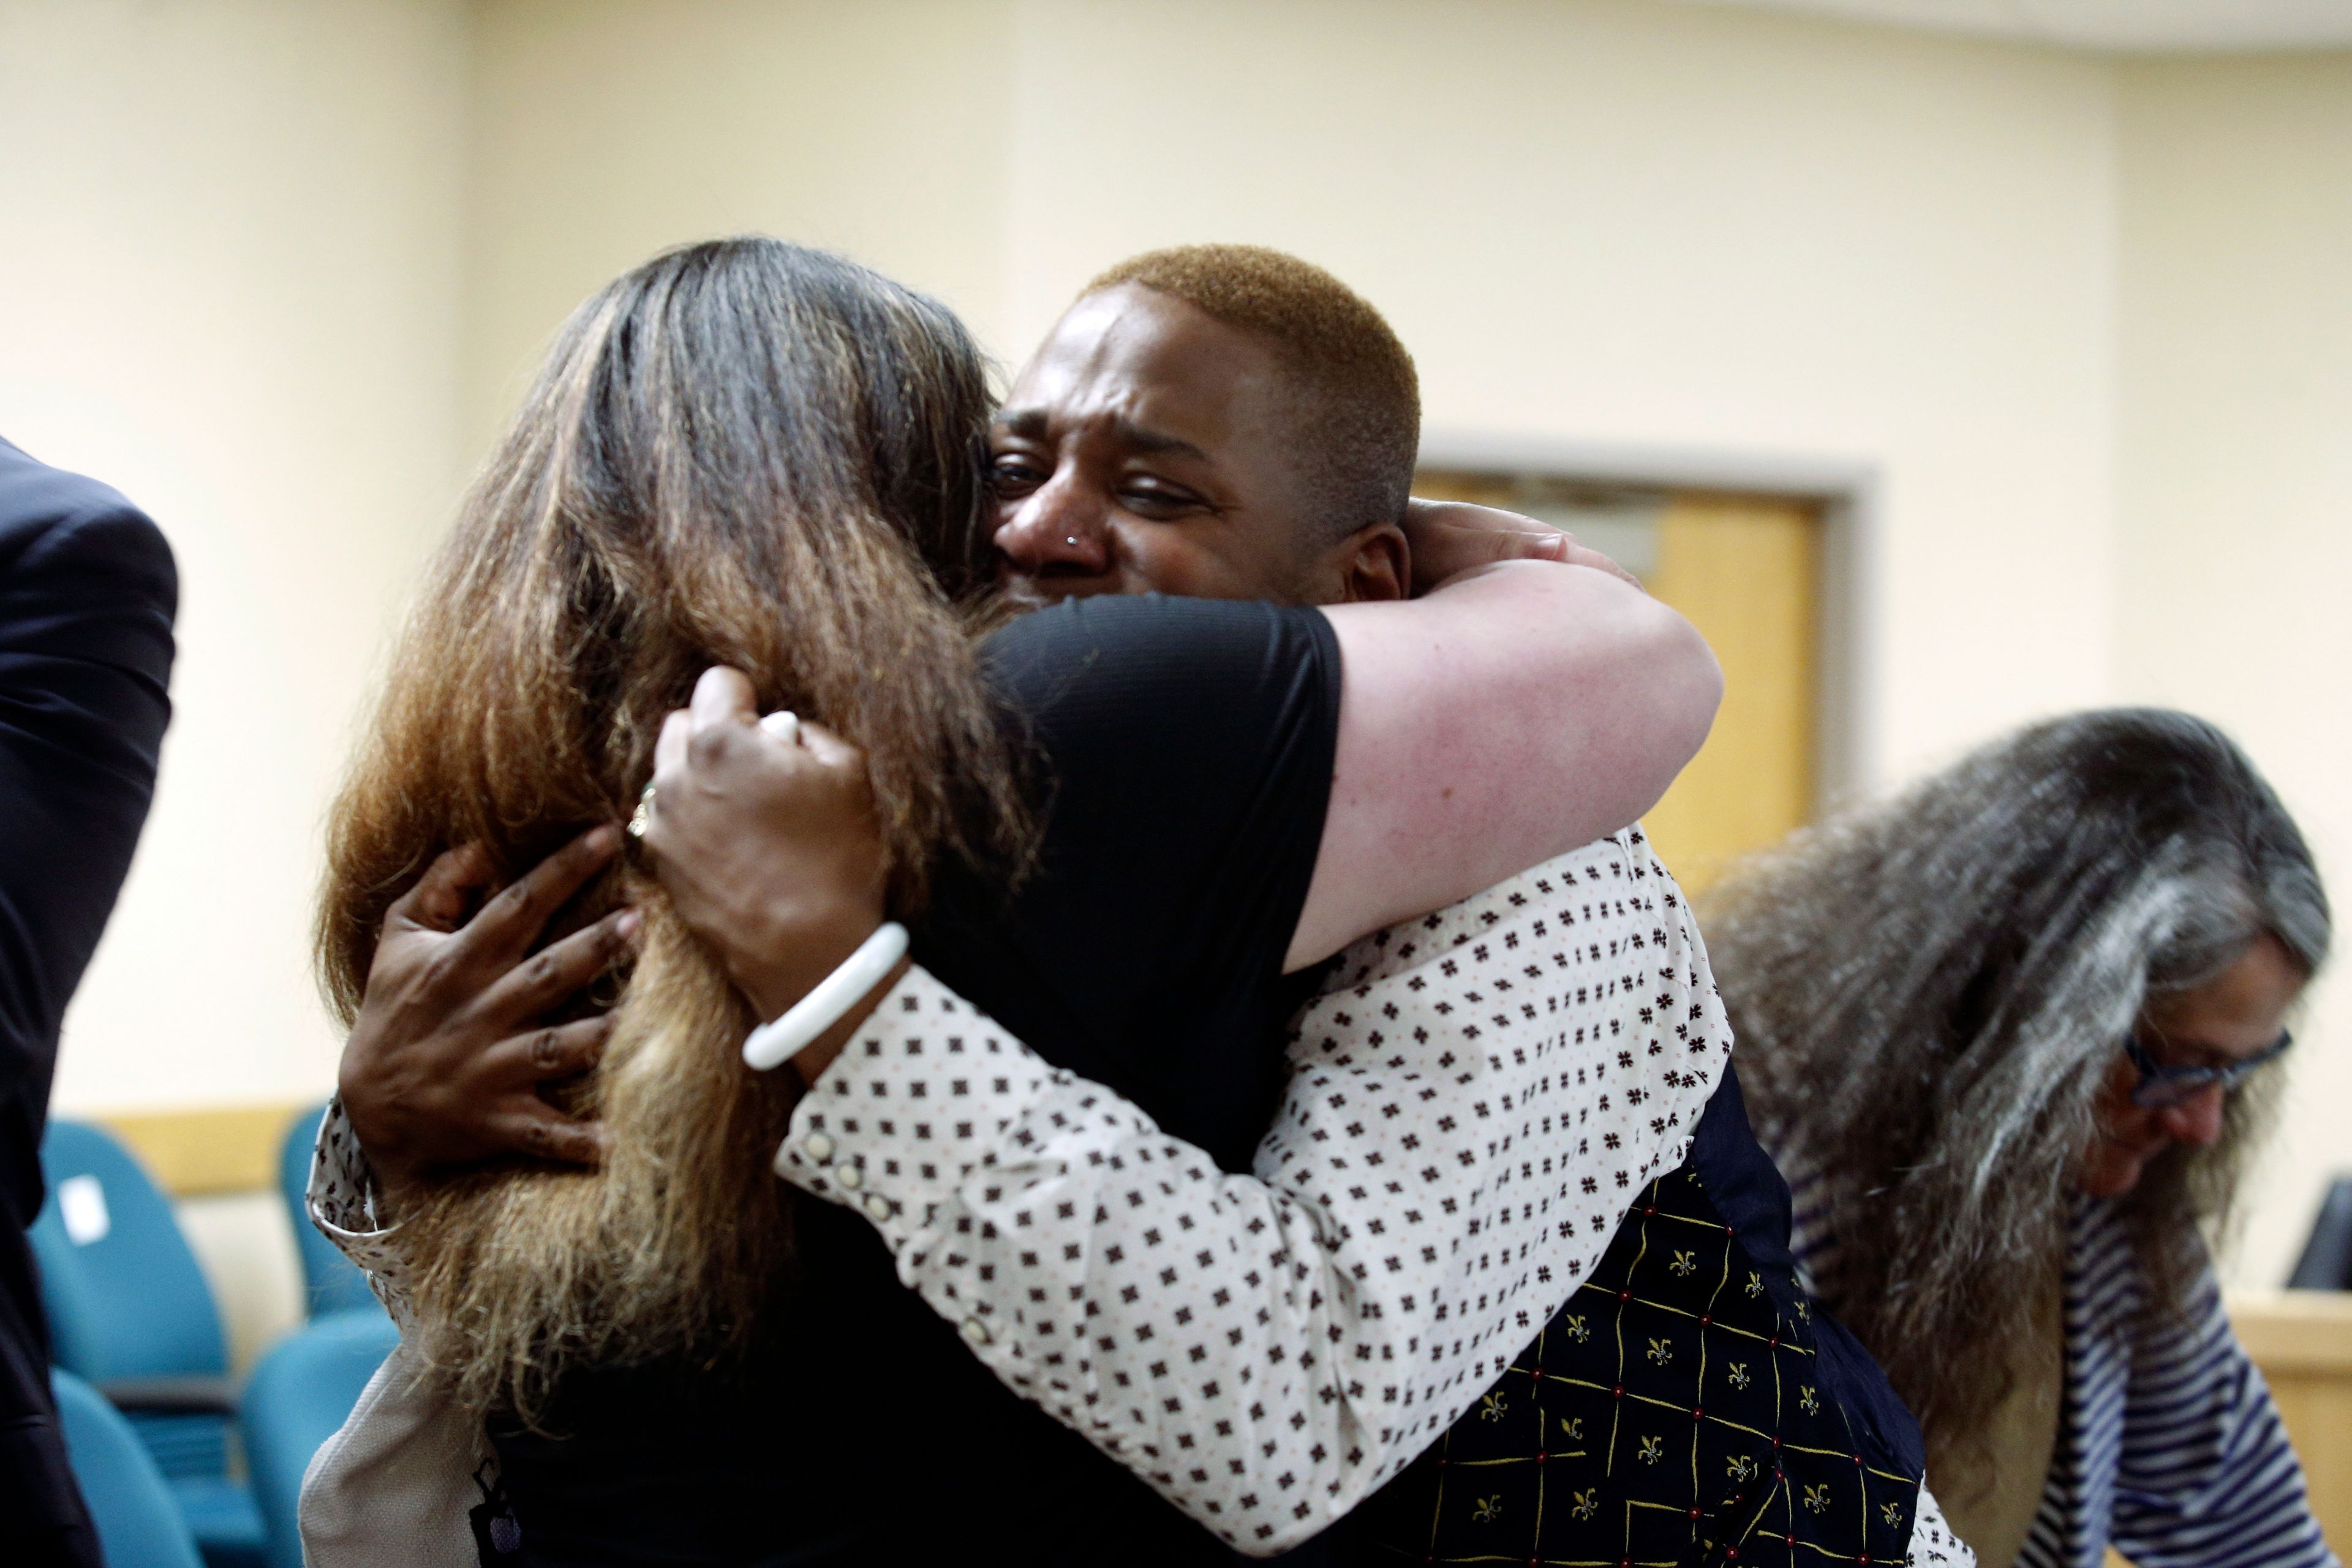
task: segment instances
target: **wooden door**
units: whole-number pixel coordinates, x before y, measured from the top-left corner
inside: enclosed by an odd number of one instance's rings
[[[1690,619],[1713,647],[1726,675],[1724,700],[1706,745],[1644,822],[1661,858],[1692,895],[1701,894],[1741,857],[1770,846],[1810,819],[1816,797],[1815,732],[1818,685],[1820,529],[1814,508],[1793,500],[1680,494],[1670,498],[1658,521],[1657,567],[1646,584],[1654,594]]]

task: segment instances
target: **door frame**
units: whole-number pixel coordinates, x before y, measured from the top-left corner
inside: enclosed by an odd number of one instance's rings
[[[1877,659],[1884,647],[1881,474],[1878,465],[1863,459],[1719,448],[1589,440],[1549,436],[1441,428],[1423,431],[1417,461],[1423,468],[1525,474],[1593,484],[1663,489],[1706,490],[1792,499],[1818,507],[1823,530],[1817,659],[1819,705],[1814,738],[1815,817],[1873,795],[1878,784]]]

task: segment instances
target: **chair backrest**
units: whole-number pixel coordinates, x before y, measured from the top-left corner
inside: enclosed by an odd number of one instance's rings
[[[298,1521],[299,1500],[305,1471],[319,1448],[345,1421],[368,1382],[398,1342],[398,1332],[389,1317],[381,1312],[338,1312],[295,1332],[271,1350],[254,1370],[244,1396],[241,1421],[254,1499],[263,1519],[271,1568],[303,1568]]]
[[[2290,1289],[2352,1290],[2352,1175],[2336,1178],[2325,1198],[2303,1253],[2288,1282]]]
[[[309,1218],[306,1198],[312,1152],[326,1106],[299,1114],[289,1129],[281,1147],[279,1162],[280,1183],[303,1271],[309,1315],[314,1319],[334,1311],[379,1308],[363,1273],[337,1249]]]
[[[172,1375],[224,1375],[228,1368],[225,1338],[211,1290],[163,1194],[128,1152],[109,1134],[88,1124],[52,1120],[41,1150],[48,1196],[29,1234],[39,1266],[56,1363],[89,1381]]]
[[[193,1537],[162,1475],[125,1420],[95,1390],[68,1372],[52,1369],[52,1385],[71,1463],[95,1524],[106,1561],[119,1568],[204,1568]]]

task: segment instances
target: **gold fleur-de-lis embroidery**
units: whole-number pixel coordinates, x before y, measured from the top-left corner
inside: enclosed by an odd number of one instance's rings
[[[1652,1336],[1649,1341],[1649,1348],[1646,1353],[1649,1360],[1661,1366],[1670,1363],[1672,1356],[1672,1348],[1665,1339]]]
[[[1735,1363],[1729,1364],[1727,1375],[1729,1383],[1736,1389],[1744,1390],[1750,1386],[1752,1379],[1745,1363]]]
[[[1495,1494],[1477,1500],[1472,1513],[1473,1521],[1481,1524],[1491,1524],[1499,1519],[1501,1511],[1501,1494]]]
[[[1882,1516],[1885,1523],[1891,1528],[1899,1525],[1902,1517],[1900,1506],[1892,1500],[1882,1504]]]
[[[1562,1419],[1560,1425],[1565,1436],[1571,1440],[1581,1440],[1582,1436],[1580,1417]]]
[[[1820,1404],[1814,1388],[1811,1385],[1801,1385],[1800,1403],[1801,1408],[1807,1415],[1819,1414]]]
[[[1597,1488],[1592,1488],[1573,1493],[1572,1516],[1580,1521],[1588,1521],[1596,1516],[1598,1510]]]
[[[1491,1392],[1483,1396],[1479,1413],[1481,1419],[1491,1422],[1499,1421],[1507,1410],[1507,1401],[1501,1392]]]
[[[1643,1437],[1637,1457],[1646,1463],[1656,1464],[1663,1459],[1662,1439],[1655,1436]]]
[[[1801,1321],[1810,1322],[1810,1310],[1808,1302],[1801,1298],[1795,1302],[1795,1311]]]
[[[1745,1482],[1759,1472],[1755,1461],[1745,1456],[1732,1456],[1727,1463],[1727,1474],[1734,1480]]]
[[[1745,1291],[1751,1298],[1759,1296],[1762,1293],[1763,1288],[1759,1272],[1750,1271]]]
[[[1580,1343],[1588,1342],[1590,1334],[1586,1318],[1582,1315],[1570,1315],[1566,1321],[1566,1331],[1570,1336]]]
[[[1829,1504],[1828,1489],[1826,1482],[1819,1485],[1808,1486],[1805,1489],[1803,1502],[1808,1510],[1817,1515],[1825,1511]]]
[[[1693,1251],[1678,1249],[1675,1252],[1670,1270],[1679,1277],[1686,1277],[1695,1272],[1696,1268]]]

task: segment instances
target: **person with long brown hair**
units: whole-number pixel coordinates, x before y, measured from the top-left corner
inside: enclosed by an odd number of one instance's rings
[[[538,871],[522,869],[583,826],[625,814],[650,773],[655,724],[707,663],[743,668],[757,703],[821,717],[868,759],[890,909],[918,918],[917,955],[1039,1042],[1123,1026],[1204,1142],[1248,1156],[1274,1090],[1253,1042],[1277,1039],[1308,967],[1402,910],[1437,908],[1636,816],[1696,747],[1716,696],[1712,661],[1679,619],[1602,574],[1546,561],[1451,583],[1412,604],[1320,610],[1134,598],[1038,612],[971,646],[989,612],[976,519],[985,395],[971,347],[947,312],[849,265],[771,242],[734,241],[673,253],[624,278],[575,315],[436,568],[336,826],[321,935],[322,965],[348,1016],[365,994],[415,994],[384,972],[385,931],[487,929],[486,914],[565,910],[560,937],[510,973],[506,1000],[554,1002],[578,970],[624,961],[610,1019],[554,1022],[520,1042],[540,1066],[603,1055],[587,1084],[611,1150],[596,1173],[515,1166],[394,1182],[417,1348],[468,1420],[489,1419],[535,1561],[605,1560],[671,1551],[755,1561],[794,1542],[858,1555],[950,1539],[992,1510],[1043,1556],[1115,1549],[1196,1558],[1210,1538],[1165,1531],[1148,1492],[986,1380],[856,1228],[832,1208],[795,1209],[763,1172],[793,1100],[793,1080],[749,1076],[737,1051],[754,1016],[635,855],[612,867],[610,828],[594,829]],[[940,1515],[890,1507],[874,1445],[913,1421],[954,1448],[959,1484]],[[1329,836],[1396,824],[1395,796],[1433,802],[1412,852],[1321,873]],[[906,1368],[827,1352],[877,1343],[923,1370],[921,1407],[869,1407]],[[796,1478],[787,1510],[741,1484],[752,1462]],[[1050,973],[1029,947],[1041,931],[1070,941]],[[1011,895],[1028,846],[1038,872]]]
[[[988,404],[981,361],[950,313],[825,254],[755,241],[674,252],[611,286],[573,316],[436,563],[331,821],[318,956],[330,999],[347,1019],[357,1013],[385,916],[444,848],[462,844],[490,867],[520,870],[632,799],[650,772],[658,721],[714,657],[745,669],[772,699],[822,715],[865,747],[892,875],[902,899],[918,903],[939,858],[1017,855],[1027,829],[1012,751],[970,648],[989,576],[971,453]],[[574,1034],[611,1032],[614,1044],[595,1090],[606,1122],[626,1130],[600,1180],[509,1169],[477,1173],[411,1195],[409,1222],[427,1326],[467,1342],[449,1360],[468,1399],[533,1410],[562,1365],[741,1337],[785,1258],[788,1215],[760,1164],[782,1125],[780,1095],[746,1092],[725,1047],[740,1037],[740,1003],[639,864],[619,864],[574,901],[583,943],[630,934],[634,961],[611,1016]],[[535,1339],[549,1320],[569,1326],[557,1346]]]

